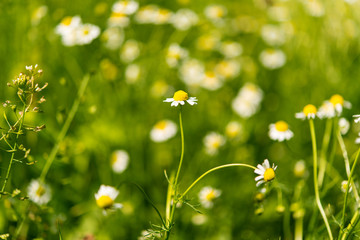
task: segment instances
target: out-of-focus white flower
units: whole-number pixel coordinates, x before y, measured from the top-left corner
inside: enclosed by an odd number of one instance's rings
[[[204,77],[205,69],[203,63],[196,59],[188,59],[184,60],[180,67],[179,71],[180,79],[188,85],[191,86],[195,85],[199,85],[202,81]]]
[[[225,144],[226,140],[224,136],[218,133],[214,132],[210,132],[205,136],[203,140],[205,148],[206,153],[210,155],[216,155],[218,152],[220,147],[221,147]]]
[[[220,21],[225,17],[227,13],[227,8],[222,5],[217,5],[214,4],[207,6],[204,11],[205,16],[210,20],[216,23]]]
[[[153,23],[158,25],[163,24],[169,23],[171,18],[173,14],[170,10],[163,8],[159,8],[155,13],[155,18],[153,19]]]
[[[239,136],[243,131],[243,125],[236,121],[232,121],[228,123],[225,129],[226,136],[231,139],[233,139]]]
[[[263,93],[261,89],[256,85],[251,83],[246,83],[240,90],[238,94],[234,100],[233,99],[232,106],[233,110],[240,116],[244,118],[246,118],[250,117],[254,114],[259,110],[260,104],[263,98]]]
[[[50,187],[46,184],[38,180],[33,179],[30,183],[27,190],[28,194],[30,200],[39,205],[44,205],[48,203],[50,201],[51,197],[51,191]]]
[[[286,62],[286,57],[285,53],[281,50],[277,49],[266,49],[261,52],[259,57],[260,61],[264,67],[271,70],[281,68]]]
[[[102,34],[101,39],[104,43],[105,47],[111,50],[119,49],[123,42],[125,37],[124,35],[124,31],[120,28],[114,27],[110,27],[112,28],[107,28]]]
[[[129,18],[126,14],[122,13],[112,12],[108,20],[108,26],[111,27],[119,27],[123,28],[127,27],[130,23],[130,19]]]
[[[115,2],[113,6],[112,7],[112,11],[118,13],[122,13],[128,15],[134,14],[138,9],[139,5],[139,3],[135,1],[130,0],[126,0],[124,1],[119,1]]]
[[[218,76],[213,72],[211,71],[207,71],[206,73],[205,71],[204,77],[200,85],[202,87],[211,91],[214,91],[222,87],[224,82],[222,78]]]
[[[341,191],[345,193],[347,190],[348,185],[348,181],[346,180],[345,180],[341,182]],[[353,191],[352,190],[352,186],[350,184],[349,188],[349,192]]]
[[[237,57],[241,55],[243,51],[242,45],[239,43],[230,41],[226,41],[221,43],[219,49],[220,53],[221,53],[227,58],[233,58]]]
[[[306,10],[308,14],[314,17],[321,17],[325,14],[325,10],[323,5],[320,1],[316,0],[303,0],[304,5]]]
[[[62,42],[64,46],[73,46],[77,44],[77,37],[76,30],[82,25],[81,18],[78,16],[71,17],[69,16],[62,19],[61,23],[56,26],[55,31],[55,32],[61,36]]]
[[[306,165],[304,160],[300,160],[298,161],[297,161],[294,167],[294,175],[299,178],[304,176],[306,172]]]
[[[127,66],[125,70],[125,79],[128,84],[133,84],[137,82],[139,78],[141,73],[141,69],[139,65],[137,64],[131,64]]]
[[[119,193],[119,191],[115,189],[115,188],[111,186],[101,185],[97,193],[95,193],[96,204],[101,208],[103,209],[103,214],[105,215],[108,213],[105,211],[110,210],[115,210],[121,208],[122,208],[122,204],[118,203],[115,203],[115,200]]]
[[[136,21],[141,24],[145,24],[154,23],[154,19],[156,19],[158,14],[159,8],[158,6],[154,5],[147,5],[142,7],[141,7],[135,16]]]
[[[219,49],[220,45],[221,37],[221,33],[220,33],[217,31],[213,31],[209,33],[207,33],[202,35],[197,39],[196,44],[197,49],[205,51],[209,51],[217,49]]]
[[[157,142],[162,142],[166,141],[171,138],[174,137],[177,132],[177,125],[172,121],[165,119],[166,120],[162,120],[156,123],[150,132],[150,137],[152,141]]]
[[[89,44],[100,35],[100,29],[98,26],[91,24],[84,24],[77,28],[76,32],[77,36],[76,35],[78,45],[84,45]]]
[[[189,9],[179,9],[176,13],[172,15],[170,21],[173,26],[177,29],[182,31],[186,31],[187,30],[198,23],[198,17],[196,13]]]
[[[124,172],[127,168],[129,163],[129,156],[127,152],[123,150],[117,150],[113,152],[111,156],[111,166],[114,172],[116,173],[120,173]]]
[[[175,106],[176,108],[179,104],[181,105],[185,105],[185,102],[190,103],[188,104],[193,105],[197,104],[197,100],[196,97],[190,97],[190,99],[187,92],[180,90],[175,92],[173,98],[168,98],[162,102],[171,102],[171,106]]]
[[[359,0],[344,0],[345,2],[349,4],[353,4],[357,2]]]
[[[324,101],[322,105],[320,107],[317,113],[317,115],[320,119],[327,118],[331,118],[335,117],[335,109],[334,105],[330,102],[328,101]]]
[[[129,63],[135,60],[140,54],[140,48],[139,44],[136,40],[130,39],[125,42],[122,48],[120,55],[121,60],[124,62]]]
[[[284,121],[279,121],[273,124],[270,124],[269,129],[269,135],[272,140],[276,140],[280,142],[291,139],[293,137],[293,133],[289,128],[288,124]]]
[[[159,239],[161,238],[161,234],[157,232],[156,232],[152,229],[147,229],[149,230],[144,230],[141,232],[141,236],[138,237],[138,240],[148,240]]]
[[[339,124],[340,133],[343,135],[345,135],[348,131],[350,127],[350,124],[348,120],[344,118],[340,118],[339,121],[338,126]]]
[[[265,25],[261,28],[261,35],[264,42],[271,46],[280,46],[284,44],[286,40],[286,35],[284,29],[280,26],[269,24]]]
[[[304,120],[307,119],[313,119],[315,118],[317,113],[317,109],[314,105],[310,104],[308,104],[303,108],[302,112],[296,113],[295,116],[296,118]]]
[[[338,116],[342,113],[343,109],[343,107],[348,108],[348,109],[351,108],[351,103],[347,101],[346,102],[342,96],[338,94],[334,94],[330,99],[329,102],[332,103]]]
[[[195,225],[202,225],[206,223],[208,219],[208,217],[207,216],[203,214],[198,213],[194,215],[193,215],[191,219],[191,222]]]
[[[188,55],[188,51],[185,49],[181,47],[176,43],[172,43],[169,47],[166,56],[166,60],[167,64],[171,67],[176,67],[181,59],[183,59],[187,57]]]
[[[275,171],[277,168],[278,167],[273,164],[271,168],[269,161],[266,158],[262,164],[258,164],[256,169],[254,172],[260,176],[258,176],[255,178],[256,184],[257,187],[264,183],[271,181],[275,178]]]
[[[220,76],[226,79],[229,78],[233,78],[239,75],[241,68],[240,62],[236,59],[225,59],[218,63],[215,67],[215,73]]]
[[[199,193],[199,197],[201,205],[206,208],[212,208],[214,204],[213,201],[221,195],[221,191],[217,189],[215,189],[210,186],[206,186],[202,188]]]

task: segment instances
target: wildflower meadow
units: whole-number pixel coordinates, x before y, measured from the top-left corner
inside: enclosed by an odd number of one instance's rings
[[[360,97],[360,0],[250,0],[246,1],[186,0],[139,0],[39,1],[4,0],[0,2],[2,36],[0,40],[1,63],[0,86],[0,239],[140,240],[151,239],[191,240],[336,239],[360,239]]]

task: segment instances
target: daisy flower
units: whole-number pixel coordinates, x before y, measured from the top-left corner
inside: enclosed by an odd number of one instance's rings
[[[199,198],[202,205],[206,208],[212,208],[213,206],[213,201],[221,195],[221,190],[215,189],[209,186],[206,186],[202,188],[199,193]]]
[[[177,125],[173,122],[169,120],[162,120],[158,122],[157,122],[154,126],[150,132],[150,137],[152,141],[157,142],[162,142],[166,141],[174,136],[177,132]]]
[[[127,169],[129,161],[129,156],[127,152],[123,150],[117,150],[113,152],[111,156],[111,166],[114,172],[117,173],[121,173],[125,171]]]
[[[264,67],[271,70],[281,68],[286,62],[286,56],[284,52],[282,50],[278,49],[266,49],[261,52],[259,57],[260,61]]]
[[[289,128],[288,124],[284,121],[277,121],[276,123],[272,124],[270,124],[269,129],[269,136],[272,140],[276,140],[280,142],[291,139],[293,137],[293,133]]]
[[[29,186],[28,187],[28,193],[30,200],[39,205],[44,205],[48,203],[50,201],[51,197],[51,191],[50,187],[46,184],[41,182],[42,181],[36,180],[35,179],[31,181]]]
[[[135,1],[130,0],[126,0],[124,1],[119,1],[115,3],[114,4],[112,7],[112,11],[118,13],[122,13],[128,15],[134,14],[138,9],[139,5],[139,3]]]
[[[345,193],[347,190],[348,181],[346,180],[345,180],[341,182],[341,191]],[[350,184],[349,191],[350,193],[352,191],[352,187]]]
[[[122,204],[116,203],[114,203],[114,201],[118,195],[119,193],[120,192],[113,187],[104,185],[101,185],[97,193],[95,193],[96,204],[101,208],[103,209],[103,214],[106,215],[106,210],[113,210],[118,209],[122,207]]]
[[[330,98],[329,102],[333,104],[334,107],[337,114],[338,115],[340,115],[342,113],[343,107],[348,108],[348,109],[351,108],[351,103],[347,101],[345,101],[343,97],[337,93]]]
[[[214,132],[210,132],[205,136],[203,141],[205,146],[205,150],[207,154],[212,155],[213,155],[217,154],[220,147],[224,145],[226,141],[225,138],[225,137],[218,133]]]
[[[91,24],[83,24],[78,28],[76,32],[77,44],[80,45],[84,45],[89,44],[100,35],[100,29],[98,26]]]
[[[184,105],[185,103],[185,101],[191,105],[197,104],[197,100],[196,97],[190,97],[189,99],[188,93],[184,92],[186,91],[178,90],[180,91],[175,92],[173,98],[168,98],[162,102],[171,102],[171,106],[175,106],[176,108],[180,103],[180,105]]]
[[[317,113],[317,115],[320,119],[327,118],[332,118],[336,116],[334,105],[329,101],[324,101],[322,105],[320,107]]]
[[[340,118],[338,123],[340,131],[341,134],[344,135],[347,133],[350,127],[350,124],[348,120],[344,118]]]
[[[275,171],[277,168],[278,167],[273,164],[271,168],[269,161],[266,158],[263,163],[257,165],[257,169],[253,172],[259,175],[255,178],[256,184],[257,187],[264,183],[268,182],[274,179],[275,177]]]
[[[311,104],[309,104],[304,107],[302,112],[296,113],[295,117],[299,119],[303,119],[303,120],[307,118],[308,119],[312,118],[313,120],[315,117],[317,112],[317,108],[313,105]]]

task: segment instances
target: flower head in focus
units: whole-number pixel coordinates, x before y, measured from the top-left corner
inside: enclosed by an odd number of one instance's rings
[[[289,128],[288,124],[284,121],[279,121],[273,124],[270,124],[269,129],[269,136],[272,140],[276,140],[280,142],[291,139],[293,137],[293,133]]]
[[[296,113],[295,117],[299,119],[314,119],[316,115],[317,111],[317,109],[314,105],[310,104],[309,104],[304,107],[302,112]]]
[[[103,212],[105,216],[107,212],[105,211],[109,210],[113,210],[117,209],[122,208],[122,204],[116,203],[114,202],[119,193],[119,191],[115,189],[115,188],[111,186],[101,185],[97,193],[95,193],[96,204],[101,208],[103,209]]]
[[[185,101],[191,105],[197,104],[197,100],[196,97],[190,97],[189,99],[188,93],[182,90],[178,90],[180,91],[175,92],[173,98],[168,98],[162,102],[171,102],[171,106],[175,106],[176,108],[180,103],[180,105],[184,105],[185,103]]]
[[[275,177],[275,171],[277,168],[278,167],[273,164],[271,168],[269,161],[266,158],[262,164],[258,164],[256,169],[254,172],[260,176],[258,176],[255,178],[256,184],[257,187],[264,183],[272,181]]]

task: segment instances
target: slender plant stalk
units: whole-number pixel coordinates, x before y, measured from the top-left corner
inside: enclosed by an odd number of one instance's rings
[[[85,90],[90,78],[90,77],[89,73],[83,77],[77,96],[77,97],[74,102],[67,118],[57,138],[55,146],[53,147],[49,156],[41,173],[40,178],[41,181],[44,181],[47,174],[55,158],[60,146],[60,144],[63,140],[78,109],[81,99],[84,94]]]
[[[317,171],[317,165],[318,161],[317,156],[317,151],[316,140],[314,124],[313,119],[309,119],[310,130],[311,134],[312,143],[313,151],[313,171],[314,183],[315,197],[317,205],[324,221],[327,231],[328,231],[329,239],[332,240],[333,238],[330,226],[324,210],[321,203],[320,199],[319,190],[318,180]]]
[[[323,139],[321,151],[320,156],[319,171],[318,178],[318,182],[320,187],[322,186],[325,174],[326,167],[327,163],[327,159],[326,155],[327,153],[330,140],[330,135],[331,137],[333,119],[332,118],[328,118],[326,122],[325,131]]]
[[[12,148],[13,151],[12,152],[9,164],[7,169],[6,174],[1,190],[1,192],[5,192],[4,191],[6,187],[7,182],[9,178],[13,162],[14,159],[17,146],[17,141],[19,137],[24,121],[26,112],[27,106],[25,102],[23,102],[23,109],[22,113],[19,127],[18,132],[16,136],[16,139],[13,147]],[[0,195],[0,199],[2,196],[3,195]]]
[[[347,239],[348,235],[349,236],[353,229],[356,225],[359,219],[359,209],[356,211],[348,226],[347,226],[345,230],[343,228],[345,224],[345,215],[347,202],[350,185],[351,184],[347,184],[344,201],[343,208],[341,224],[341,232],[343,233],[343,237],[340,239]],[[357,162],[359,158],[360,148],[358,151],[351,170],[350,174],[348,178],[348,183],[350,183],[352,179],[352,176],[356,166]]]
[[[294,240],[303,240],[303,217],[297,217],[295,220],[295,235]]]
[[[339,144],[343,154],[347,176],[349,180],[348,182],[352,187],[356,201],[357,202],[359,202],[360,200],[358,192],[356,187],[354,183],[352,178],[350,179],[350,173],[351,175],[350,163],[348,155],[345,144],[341,135],[340,130],[337,130],[337,133],[336,133]]]

